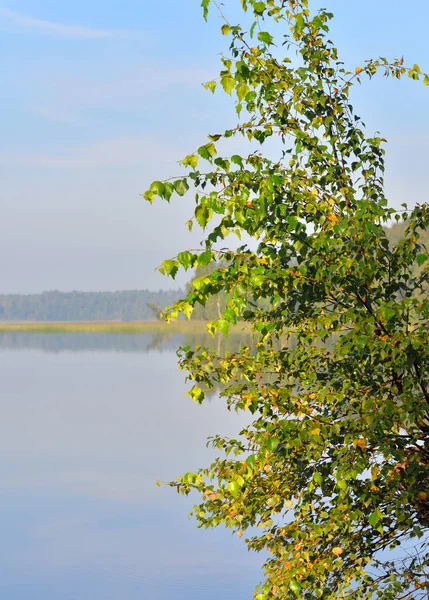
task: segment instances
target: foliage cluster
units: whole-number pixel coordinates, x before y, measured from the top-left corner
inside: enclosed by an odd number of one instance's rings
[[[150,201],[195,190],[195,211],[191,220],[206,230],[202,252],[184,252],[162,264],[163,272],[174,277],[180,267],[187,269],[225,261],[227,265],[193,281],[186,298],[176,303],[168,316],[191,315],[194,308],[222,290],[226,299],[226,309],[208,325],[210,331],[227,334],[230,325],[245,320],[255,334],[256,354],[244,345],[239,352],[220,354],[203,347],[182,349],[181,364],[194,384],[190,393],[193,399],[202,403],[205,389],[221,385],[228,408],[252,413],[254,421],[233,440],[216,435],[211,443],[224,453],[209,466],[170,483],[185,495],[195,489],[202,499],[193,511],[201,527],[224,525],[245,538],[250,549],[266,552],[265,579],[255,594],[257,600],[281,598],[418,598],[427,596],[429,555],[426,546],[429,523],[429,396],[428,299],[425,285],[428,277],[428,254],[419,233],[429,227],[429,208],[426,203],[398,212],[389,206],[384,191],[384,140],[380,134],[368,135],[360,118],[355,114],[350,98],[353,86],[381,71],[385,76],[429,81],[416,65],[406,67],[402,58],[370,60],[348,71],[329,37],[329,11],[310,12],[307,0],[242,0],[242,6],[255,20],[249,31],[224,20],[221,32],[230,38],[230,56],[223,57],[220,78],[205,84],[213,93],[218,86],[235,98],[239,125],[209,136],[208,142],[182,160],[188,174],[165,182],[154,182],[144,196]],[[240,136],[261,144],[266,151],[252,150],[247,154],[219,155],[217,143]],[[253,237],[257,246],[244,244],[236,250],[225,249],[225,238],[231,233]],[[385,226],[394,219],[407,222],[394,244],[389,244]],[[283,25],[284,37],[275,41],[279,25]],[[203,0],[205,18],[211,1]]]

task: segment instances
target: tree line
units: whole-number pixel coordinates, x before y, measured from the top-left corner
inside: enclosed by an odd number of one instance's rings
[[[115,320],[128,321],[151,320],[156,319],[161,307],[172,304],[183,295],[183,290],[161,290],[157,291],[141,290],[129,290],[127,291],[103,292],[85,292],[75,291],[69,292],[49,291],[38,294],[16,294],[0,295],[0,319],[7,321],[94,321]]]

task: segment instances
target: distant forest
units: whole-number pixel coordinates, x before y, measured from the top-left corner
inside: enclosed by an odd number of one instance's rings
[[[68,292],[50,291],[39,294],[22,295],[18,294],[0,295],[0,320],[9,321],[99,321],[114,320],[127,321],[150,320],[156,319],[161,309],[182,297],[184,292],[180,290],[173,290],[156,292],[145,290],[134,290],[130,291],[104,292]]]
[[[123,321],[157,320],[162,309],[185,296],[186,290],[172,290],[153,292],[146,290],[134,290],[132,291],[102,292],[64,292],[52,291],[39,294],[23,295],[18,294],[0,295],[0,320],[7,321],[106,321],[110,320]],[[211,320],[219,318],[226,306],[225,292],[219,294],[209,299],[206,306],[196,305],[192,319]],[[392,245],[396,244],[403,234],[405,227],[404,223],[399,223],[387,229],[387,233]],[[220,264],[212,263],[208,267],[196,269],[194,277],[201,277],[208,274],[215,268],[219,268]],[[425,230],[421,235],[420,242],[429,249],[429,233]]]

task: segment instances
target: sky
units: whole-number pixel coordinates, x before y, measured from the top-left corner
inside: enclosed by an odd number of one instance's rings
[[[75,0],[69,3],[50,0],[0,0],[1,104],[0,137],[0,293],[36,293],[45,290],[109,290],[176,287],[185,283],[186,275],[173,282],[154,271],[161,261],[185,249],[197,247],[203,236],[201,232],[188,233],[186,223],[192,213],[192,198],[177,198],[171,203],[147,204],[140,195],[152,181],[180,173],[177,162],[206,141],[206,136],[236,124],[232,100],[222,93],[213,95],[200,84],[217,76],[220,52],[226,50],[226,42],[219,32],[221,21],[214,9],[207,24],[202,18],[199,0]],[[429,146],[429,88],[412,81],[397,82],[380,78],[355,89],[352,101],[371,133],[379,131],[389,139],[386,180],[388,196],[393,206],[427,200],[427,161]],[[409,10],[398,0],[362,0],[358,3],[341,0],[311,0],[314,7],[324,6],[335,14],[330,33],[348,67],[352,69],[375,56],[404,57],[407,64],[417,63],[429,73],[429,47],[427,40],[429,1],[416,0]],[[240,22],[239,0],[224,0],[224,10],[233,22]]]

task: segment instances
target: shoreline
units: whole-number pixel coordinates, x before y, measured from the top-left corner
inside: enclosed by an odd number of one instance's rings
[[[36,322],[32,321],[14,322],[0,321],[0,333],[15,332],[38,333],[134,333],[151,333],[171,335],[177,333],[185,333],[208,334],[207,326],[208,322],[204,321],[181,320],[169,323],[158,321],[131,321],[127,322],[117,321],[56,321],[40,321]],[[230,332],[235,333],[243,332],[243,326],[231,327]]]

